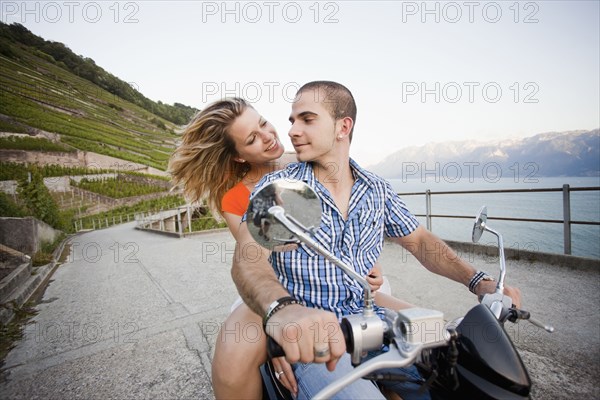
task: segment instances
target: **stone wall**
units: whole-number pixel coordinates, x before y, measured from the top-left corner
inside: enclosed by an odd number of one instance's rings
[[[82,167],[104,169],[112,169],[134,171],[153,174],[163,176],[169,176],[166,172],[145,165],[108,156],[96,153],[78,150],[73,152],[56,152],[34,151],[16,150],[0,149],[0,160],[5,162],[24,163],[32,163],[40,165],[55,164],[61,165],[67,167],[72,167],[77,166]]]
[[[107,205],[111,208],[128,205],[132,205],[144,200],[156,199],[157,198],[163,197],[167,194],[164,192],[151,193],[145,195],[121,198],[113,198],[106,196],[93,192],[78,188],[78,187],[71,186],[71,189],[75,196],[79,196],[93,201],[99,203]]]
[[[71,192],[73,188],[70,183],[71,178],[78,183],[85,178],[89,180],[112,178],[116,178],[119,177],[127,181],[151,185],[155,185],[163,188],[166,190],[171,190],[171,183],[166,181],[149,177],[113,173],[105,173],[103,174],[96,174],[71,176],[51,177],[43,178],[45,186],[52,192]],[[0,181],[0,191],[12,195],[16,194],[18,183],[14,180],[10,180],[8,181]]]
[[[17,181],[13,180],[9,180],[11,181],[0,181],[0,191],[10,195],[15,195],[17,191]]]
[[[148,176],[139,176],[135,175],[119,174],[119,178],[127,181],[132,182],[148,185],[153,185],[161,187],[169,190],[172,186],[171,182],[153,178]]]
[[[84,166],[85,163],[82,152],[54,152],[34,151],[16,150],[0,149],[0,160],[6,162],[39,164],[37,165],[56,164],[67,167]]]
[[[41,247],[42,242],[53,242],[61,233],[61,231],[56,230],[47,224],[32,217],[19,218],[3,217],[0,220],[0,243],[5,245],[30,256],[36,253]]]

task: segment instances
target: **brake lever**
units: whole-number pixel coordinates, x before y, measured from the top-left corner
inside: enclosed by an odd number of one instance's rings
[[[554,333],[554,326],[547,325],[536,319],[531,317],[530,312],[522,310],[515,308],[511,308],[508,315],[506,319],[507,319],[511,322],[516,323],[517,320],[526,320],[536,326],[545,330],[550,333]]]
[[[540,321],[530,317],[528,320],[531,323],[536,326],[545,330],[550,333],[553,333],[554,331],[554,327],[549,325],[546,325]]]

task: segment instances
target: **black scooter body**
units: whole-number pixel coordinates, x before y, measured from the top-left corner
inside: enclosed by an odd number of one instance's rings
[[[458,361],[456,368],[459,386],[456,390],[449,389],[447,384],[439,385],[434,385],[431,391],[433,398],[440,399],[458,398],[469,399],[528,399],[531,386],[530,378],[522,361],[512,342],[504,330],[502,326],[487,307],[483,305],[478,305],[467,313],[456,329],[459,336],[457,341]],[[439,356],[445,350],[439,349]]]

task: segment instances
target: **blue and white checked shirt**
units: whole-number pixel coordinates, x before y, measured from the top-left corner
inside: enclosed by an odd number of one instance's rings
[[[313,188],[321,200],[322,210],[321,226],[315,232],[314,238],[320,246],[327,249],[348,265],[353,267],[361,276],[366,276],[377,260],[383,247],[384,234],[390,237],[401,237],[409,234],[417,228],[418,222],[392,188],[390,184],[381,178],[363,169],[355,161],[349,160],[355,179],[351,194],[347,220],[343,219],[328,190],[315,178],[311,163],[299,163],[289,164],[287,168],[267,175],[256,185],[255,192],[267,183],[282,178],[302,180]],[[270,260],[279,280],[292,296],[302,301],[306,306],[332,311],[340,318],[344,315],[360,313],[364,305],[362,286],[333,264],[304,244],[300,244],[296,250],[281,252],[273,252]]]

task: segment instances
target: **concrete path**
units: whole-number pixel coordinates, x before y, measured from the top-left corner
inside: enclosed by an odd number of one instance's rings
[[[229,274],[234,244],[228,231],[213,232],[181,240],[134,229],[135,222],[80,235],[73,238],[70,257],[56,272],[37,308],[38,313],[26,328],[24,337],[6,358],[0,385],[0,398],[70,398],[103,399],[180,398],[211,399],[210,366],[214,342],[219,326],[237,295]],[[532,398],[599,398],[600,358],[599,271],[581,271],[538,264],[509,262],[508,283],[517,283],[522,290],[525,304],[540,319],[556,326],[556,333],[550,335],[524,322],[507,328],[520,349],[535,385]],[[476,302],[464,287],[428,273],[398,246],[387,242],[381,260],[395,295],[422,306],[443,310],[449,319],[463,314]],[[488,273],[495,272],[497,265],[487,258],[463,256]]]

